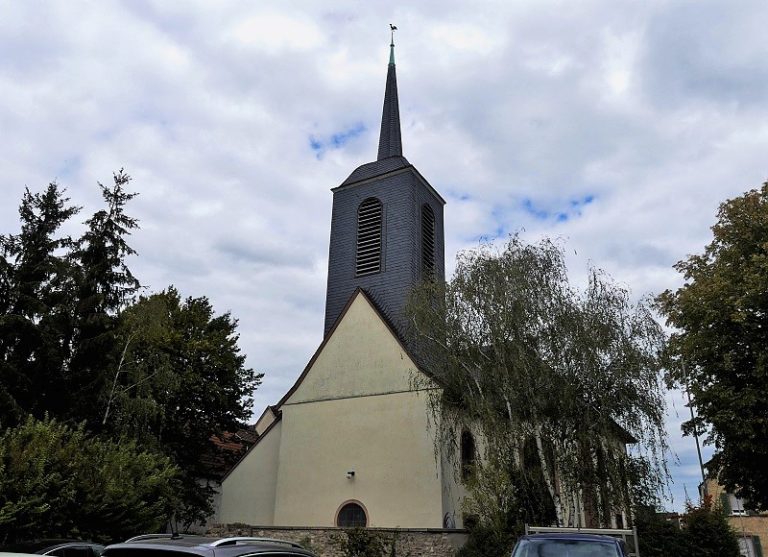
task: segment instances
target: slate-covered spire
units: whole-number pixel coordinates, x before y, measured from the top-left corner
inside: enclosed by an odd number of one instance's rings
[[[390,56],[387,77],[379,143],[378,154],[377,160],[381,160],[389,157],[402,156],[402,149],[400,125],[397,86],[394,55],[394,41],[390,45]]]

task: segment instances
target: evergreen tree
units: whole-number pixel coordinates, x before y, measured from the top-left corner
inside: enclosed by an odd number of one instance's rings
[[[44,192],[34,194],[26,189],[20,206],[21,230],[19,234],[0,236],[0,403],[0,421],[9,424],[16,422],[27,412],[41,416],[46,410],[58,414],[60,410],[57,401],[62,391],[61,372],[68,363],[71,338],[71,290],[72,266],[66,255],[73,243],[68,236],[59,236],[59,229],[67,220],[78,212],[79,208],[68,205],[68,199],[56,183],[51,183]]]
[[[686,554],[695,557],[740,557],[738,541],[735,532],[727,522],[723,509],[714,507],[710,499],[706,499],[701,507],[688,506],[684,519],[686,536],[691,550]]]
[[[204,518],[210,513],[213,490],[206,481],[215,479],[232,455],[220,453],[210,438],[226,431],[236,431],[250,415],[251,396],[262,377],[247,367],[238,346],[237,323],[228,313],[216,315],[206,297],[182,299],[174,288],[134,301],[139,284],[126,265],[126,258],[135,253],[125,238],[138,227],[136,219],[125,214],[125,205],[136,195],[124,191],[131,178],[121,170],[115,174],[112,187],[100,186],[106,206],[86,221],[87,231],[76,241],[57,232],[80,208],[71,207],[56,183],[40,194],[25,193],[20,209],[21,233],[0,237],[0,425],[6,427],[24,423],[30,413],[39,418],[55,417],[59,422],[41,425],[26,421],[25,433],[9,433],[1,442],[33,437],[74,439],[61,454],[69,453],[80,443],[88,445],[86,430],[130,447],[132,442],[168,458],[180,468],[172,474],[184,479],[175,485],[173,515],[184,525]],[[87,518],[79,508],[65,521],[64,511],[51,513],[50,505],[86,505],[92,496],[83,484],[66,480],[60,487],[73,501],[66,503],[57,495],[48,501],[46,477],[54,484],[71,471],[65,459],[43,451],[28,457],[41,459],[38,479],[30,477],[27,487],[42,490],[38,495],[10,489],[7,462],[0,461],[0,538],[4,527],[66,536],[109,513],[99,507]],[[124,458],[136,458],[139,472],[143,457],[130,450],[111,464],[103,461],[104,489],[110,491],[109,474],[120,485]],[[139,509],[155,508],[150,490],[138,490],[135,497],[117,494]],[[2,489],[21,497],[18,504],[2,500]],[[116,503],[115,512],[134,516]],[[79,424],[76,430],[67,429],[64,423]],[[0,446],[0,456],[9,454],[6,446]],[[53,515],[58,522],[42,527]],[[8,457],[20,467],[18,455]],[[96,463],[102,457],[89,453]]]
[[[106,208],[96,212],[86,223],[88,229],[77,242],[72,257],[76,265],[75,319],[76,323],[72,358],[67,377],[70,391],[70,418],[87,420],[90,427],[96,430],[100,427],[100,412],[108,395],[110,370],[114,367],[115,347],[115,332],[119,313],[138,291],[140,285],[127,266],[125,258],[136,253],[127,243],[126,238],[138,225],[136,219],[125,214],[124,207],[136,194],[124,191],[131,179],[122,169],[114,175],[113,185],[109,188],[99,183]]]

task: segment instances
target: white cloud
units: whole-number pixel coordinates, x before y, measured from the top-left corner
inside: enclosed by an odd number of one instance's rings
[[[112,171],[125,166],[139,195],[128,210],[142,222],[131,242],[141,254],[130,262],[134,273],[153,291],[174,283],[184,295],[208,295],[219,312],[229,310],[240,320],[241,344],[250,366],[268,373],[256,396],[257,406],[278,401],[321,341],[332,188],[375,154],[388,52],[388,22],[397,24],[396,46],[405,154],[449,201],[446,211],[447,267],[451,270],[456,250],[476,245],[477,238],[524,229],[526,237],[566,237],[574,278],[582,277],[588,261],[603,268],[638,296],[675,287],[681,281],[670,265],[704,247],[719,202],[758,185],[766,178],[765,147],[768,142],[768,59],[761,21],[765,21],[765,3],[585,1],[581,2],[421,2],[394,8],[386,2],[293,2],[290,7],[243,2],[13,2],[0,0],[0,181],[0,234],[16,231],[16,207],[26,184],[35,189],[57,178],[77,204],[86,205],[81,221],[99,206],[98,180],[108,183]],[[596,199],[566,220],[535,218],[524,202],[553,211],[590,194]],[[361,125],[365,131],[317,160],[309,137],[328,138]],[[692,462],[688,439],[681,440],[672,416],[669,431],[685,468]]]
[[[324,36],[317,24],[300,14],[290,14],[265,11],[238,21],[232,26],[229,36],[241,44],[261,50],[271,54],[275,54],[282,50],[296,50],[303,51],[316,48],[322,44]]]

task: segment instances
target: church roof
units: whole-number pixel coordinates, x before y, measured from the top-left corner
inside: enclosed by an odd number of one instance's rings
[[[378,155],[377,159],[382,160],[391,157],[402,157],[402,145],[400,125],[399,109],[397,85],[394,55],[394,42],[390,46],[390,58],[388,69],[379,142]]]
[[[413,169],[419,177],[428,185],[426,181],[402,154],[402,145],[398,95],[394,54],[394,46],[393,42],[390,46],[390,56],[387,75],[383,107],[377,160],[362,165],[355,169],[339,187],[343,187],[403,169]],[[430,188],[443,203],[445,202],[430,185]]]
[[[355,169],[345,181],[340,186],[344,186],[361,181],[376,177],[394,171],[412,166],[406,158],[402,156],[396,156],[378,160],[364,164]]]

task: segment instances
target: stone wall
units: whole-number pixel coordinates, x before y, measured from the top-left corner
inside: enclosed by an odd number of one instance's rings
[[[384,543],[386,556],[409,557],[453,557],[458,549],[466,542],[467,534],[465,530],[451,529],[402,529],[366,528],[366,532],[380,536]],[[320,557],[344,557],[338,544],[345,534],[343,529],[338,528],[296,527],[263,527],[240,524],[218,524],[209,529],[206,535],[218,537],[249,536],[272,538],[296,542],[315,553]],[[395,549],[392,553],[393,541]]]

